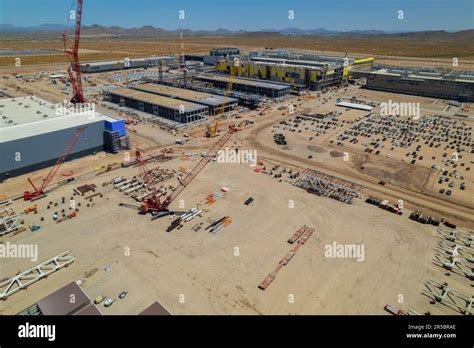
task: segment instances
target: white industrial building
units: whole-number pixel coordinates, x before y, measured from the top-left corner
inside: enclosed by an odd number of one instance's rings
[[[123,60],[109,61],[104,61],[84,62],[80,64],[80,68],[82,73],[94,73],[121,70],[143,68],[154,67],[158,67],[161,61],[162,66],[175,65],[176,63],[176,57],[172,56],[166,56],[156,57],[154,56],[152,57],[133,59],[124,58]]]
[[[68,145],[76,134],[78,128],[86,127],[81,134],[67,158],[72,159],[92,154],[105,149],[122,148],[120,141],[124,141],[123,147],[129,146],[125,130],[124,120],[118,120],[93,111],[76,113],[70,110],[61,111],[56,105],[33,96],[8,99],[0,99],[0,181],[46,167],[54,165],[56,160],[63,155]]]

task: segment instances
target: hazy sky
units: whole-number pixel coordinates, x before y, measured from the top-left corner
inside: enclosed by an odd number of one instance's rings
[[[183,28],[213,30],[219,28],[234,30],[242,29],[247,30],[280,29],[290,27],[305,29],[324,28],[331,30],[355,30],[376,29],[389,31],[436,30],[461,30],[474,28],[474,0],[219,0],[84,0],[84,10],[83,25],[101,24],[106,26],[139,27],[145,25],[151,25],[169,29]],[[65,24],[72,0],[0,0],[0,23],[6,23],[18,26],[32,26],[46,23]],[[178,14],[180,10],[185,10],[185,20],[179,20]],[[404,11],[404,20],[397,19],[399,9]],[[291,9],[296,17],[292,20],[287,17]]]

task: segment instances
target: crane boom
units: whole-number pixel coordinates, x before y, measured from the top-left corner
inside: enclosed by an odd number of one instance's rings
[[[60,167],[65,161],[68,155],[69,155],[81,134],[87,127],[77,128],[77,129],[75,134],[68,144],[62,155],[58,158],[56,162],[47,175],[43,180],[43,182],[40,187],[36,187],[29,177],[28,180],[34,189],[33,193],[28,191],[24,192],[24,200],[30,200],[33,198],[38,197],[44,194],[44,190],[54,177]]]
[[[167,208],[177,197],[202,170],[211,160],[223,146],[238,129],[234,127],[230,127],[227,131],[211,148],[205,156],[201,158],[201,159],[191,172],[189,172],[186,176],[180,183],[177,189],[168,196],[163,203],[164,208]]]
[[[78,53],[80,40],[81,24],[82,18],[83,0],[77,0],[77,7],[76,11],[74,15],[75,20],[75,33],[74,40],[71,48],[71,43],[66,33],[63,34],[64,48],[65,53],[70,60],[71,64],[68,68],[68,73],[71,83],[73,90],[73,96],[71,102],[75,104],[78,103],[85,103],[85,98],[83,92],[81,74],[79,58]]]
[[[187,175],[184,179],[180,181],[179,186],[162,202],[160,202],[159,198],[155,195],[146,199],[141,205],[141,213],[145,214],[149,211],[155,211],[157,212],[166,211],[171,204],[179,195],[193,180],[211,160],[230,138],[236,132],[240,130],[234,126],[229,126],[229,128],[225,134],[212,146],[208,152]]]

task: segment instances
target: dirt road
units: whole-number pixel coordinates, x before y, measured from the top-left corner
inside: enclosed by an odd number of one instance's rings
[[[267,157],[282,163],[294,166],[300,168],[311,168],[322,169],[330,174],[349,180],[366,187],[371,192],[375,192],[381,194],[385,197],[389,196],[398,199],[404,200],[404,202],[420,208],[440,213],[446,217],[456,218],[460,222],[464,222],[470,229],[474,224],[474,213],[473,209],[417,192],[392,185],[382,186],[378,185],[378,180],[349,170],[347,167],[339,167],[299,157],[264,144],[259,140],[261,134],[274,124],[276,116],[273,116],[264,122],[250,130],[244,140],[249,144],[251,148],[256,149],[260,152],[259,157]]]

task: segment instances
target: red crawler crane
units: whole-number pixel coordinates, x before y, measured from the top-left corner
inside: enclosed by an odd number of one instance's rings
[[[140,211],[143,214],[150,212],[154,213],[155,217],[163,216],[169,214],[168,207],[210,161],[232,136],[236,132],[240,130],[234,126],[229,126],[229,128],[225,134],[212,146],[208,152],[197,164],[193,169],[184,179],[180,180],[179,186],[169,196],[165,198],[163,202],[160,201],[157,191],[148,175],[148,171],[146,166],[146,162],[142,159],[140,154],[138,154],[137,159],[140,165],[141,171],[143,174],[145,182],[152,193],[152,194],[141,202]]]
[[[44,194],[44,190],[54,177],[57,172],[59,168],[65,161],[67,157],[70,153],[81,134],[87,127],[81,127],[83,128],[78,128],[74,136],[68,144],[64,152],[57,160],[55,164],[50,171],[47,176],[43,179],[43,183],[40,187],[36,187],[30,178],[28,178],[29,183],[31,184],[35,191],[30,192],[26,190],[23,195],[24,200],[30,200],[42,197]]]
[[[68,73],[71,83],[73,90],[73,96],[71,100],[72,104],[82,103],[86,102],[83,93],[81,75],[79,58],[78,54],[80,38],[81,25],[83,2],[83,0],[77,0],[77,8],[76,12],[72,11],[70,13],[70,19],[75,19],[75,34],[74,39],[71,43],[66,33],[63,34],[64,48],[65,54],[69,59],[71,63],[68,69]]]

